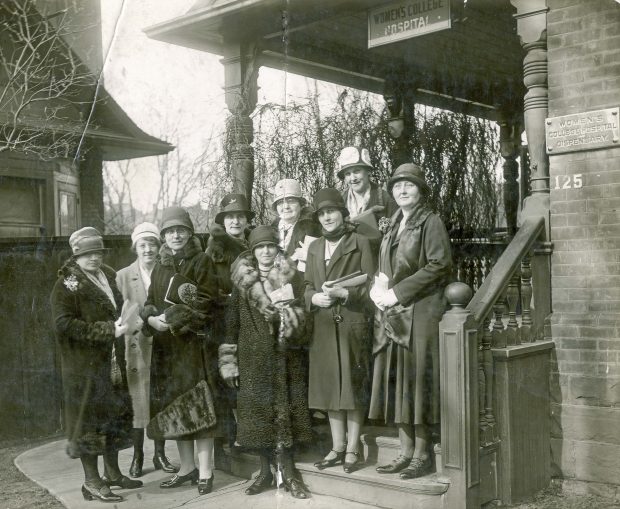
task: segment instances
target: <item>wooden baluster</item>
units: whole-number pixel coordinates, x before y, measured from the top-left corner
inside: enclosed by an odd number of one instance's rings
[[[510,279],[506,296],[508,307],[507,341],[508,346],[521,344],[519,336],[519,327],[516,318],[516,313],[519,297],[519,291],[518,286],[519,278],[519,274],[515,273]]]
[[[478,378],[479,390],[478,394],[479,398],[479,426],[480,444],[483,445],[486,443],[486,438],[488,435],[488,425],[486,419],[485,408],[486,392],[487,384],[486,373],[484,369],[483,344],[483,340],[484,330],[484,324],[478,332]]]
[[[457,281],[461,282],[465,282],[464,280],[463,261],[463,257],[459,256],[456,261],[456,273]]]
[[[493,347],[498,348],[502,348],[506,347],[506,336],[502,319],[505,306],[505,293],[502,292],[493,306],[494,318],[493,328],[492,329]]]
[[[529,257],[524,257],[521,266],[521,299],[522,317],[521,336],[522,342],[532,342],[531,329],[532,323],[530,305],[531,307],[532,289],[532,271]]]
[[[483,267],[482,256],[477,256],[475,262],[476,285],[476,291],[479,289],[482,284],[483,280]]]
[[[493,409],[493,359],[491,350],[492,334],[490,327],[491,320],[489,316],[484,320],[483,327],[482,342],[484,370],[486,383],[485,388],[485,397],[484,406],[485,418],[487,429],[486,443],[496,440],[496,436],[495,419]]]

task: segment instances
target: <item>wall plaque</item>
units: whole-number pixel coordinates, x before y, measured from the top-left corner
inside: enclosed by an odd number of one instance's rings
[[[619,107],[548,118],[545,123],[547,154],[555,154],[620,146]]]
[[[368,47],[370,48],[410,38],[451,27],[450,14],[450,0],[410,0],[390,3],[368,11]]]

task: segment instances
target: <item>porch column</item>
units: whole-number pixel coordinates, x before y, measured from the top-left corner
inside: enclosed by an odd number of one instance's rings
[[[402,78],[399,79],[399,74],[386,78],[384,93],[384,97],[388,110],[388,126],[389,132],[394,140],[390,156],[392,167],[392,173],[400,164],[411,162],[411,152],[409,146],[409,141],[411,133],[411,124],[413,120],[414,108],[415,102],[413,92],[417,87],[403,83]]]
[[[233,180],[233,191],[244,194],[251,201],[254,172],[254,155],[252,146],[253,138],[253,123],[250,117],[257,103],[257,84],[258,68],[256,64],[253,45],[243,44],[229,44],[224,47],[224,57],[221,61],[224,67],[225,75],[225,83],[224,87],[226,104],[231,114],[226,126],[227,142]]]
[[[519,184],[517,180],[519,175],[519,165],[517,161],[517,157],[519,153],[521,128],[514,115],[506,113],[500,122],[500,152],[504,160],[503,167],[503,176],[504,180],[503,189],[503,196],[504,208],[506,216],[507,230],[508,237],[512,238],[515,234],[517,230],[517,215],[519,203]]]
[[[101,151],[97,148],[93,146],[89,146],[79,164],[80,195],[81,215],[81,221],[78,217],[78,225],[87,226],[93,226],[103,233],[105,231],[104,212],[104,205],[103,194],[104,196],[103,168]]]
[[[524,213],[531,212],[539,214],[545,210],[549,210],[549,161],[546,153],[545,138],[545,121],[548,114],[547,67],[547,20],[546,16],[548,9],[546,0],[510,0],[512,4],[517,10],[517,31],[526,54],[524,58],[523,70],[524,74],[524,83],[527,89],[524,99],[524,120],[530,157],[531,185],[532,196],[525,201]]]

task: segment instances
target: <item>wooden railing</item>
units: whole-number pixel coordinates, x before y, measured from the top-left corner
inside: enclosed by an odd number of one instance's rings
[[[544,358],[541,364],[535,354],[548,352],[549,342],[542,341],[544,320],[550,312],[550,291],[549,248],[545,241],[545,219],[540,216],[526,218],[515,236],[489,272],[481,277],[478,268],[474,271],[476,291],[472,298],[471,286],[461,282],[449,285],[445,294],[452,309],[446,312],[440,325],[441,415],[441,477],[452,485],[447,493],[447,507],[477,508],[493,499],[511,500],[515,491],[509,478],[513,474],[510,454],[519,444],[520,431],[511,429],[513,414],[510,408],[513,391],[511,376],[528,374],[528,359],[538,362],[537,371],[544,371]],[[530,418],[538,424],[548,411],[548,392],[541,388],[540,397],[536,396],[536,414]],[[548,473],[548,466],[530,465],[535,475]],[[544,386],[544,373],[529,373],[530,377]],[[541,456],[548,455],[548,446]]]

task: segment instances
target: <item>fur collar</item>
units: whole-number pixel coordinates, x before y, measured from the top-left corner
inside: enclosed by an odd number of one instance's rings
[[[406,222],[406,228],[411,230],[421,226],[432,212],[431,210],[424,205],[419,205],[408,218]],[[402,212],[399,208],[398,211],[392,216],[391,223],[392,228],[396,226],[400,221],[402,217]]]
[[[247,235],[242,239],[235,238],[227,234],[221,226],[210,228],[211,234],[208,240],[206,252],[215,263],[222,263],[227,261],[236,259],[238,255],[248,249]]]
[[[256,260],[250,251],[244,251],[233,264],[231,268],[231,278],[232,282],[239,290],[243,298],[247,298],[251,306],[256,307],[266,318],[270,317],[273,312],[273,307],[269,295],[272,291],[292,282],[297,273],[295,266],[295,262],[283,253],[279,254],[274,265],[270,271],[265,281],[261,282]]]
[[[159,257],[161,265],[175,267],[175,260],[177,263],[181,260],[187,260],[202,252],[202,247],[200,241],[196,236],[192,236],[184,248],[178,254],[173,254],[171,249],[164,243],[160,248]]]
[[[115,310],[107,295],[90,280],[82,270],[73,258],[69,258],[61,268],[58,273],[60,277],[63,277],[63,284],[69,291],[86,300],[94,301],[99,307],[107,309],[115,316],[119,314],[121,310],[123,302],[122,296],[115,282],[116,272],[110,267],[102,264],[101,269],[107,279],[114,296],[117,308]]]

